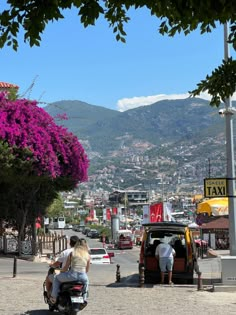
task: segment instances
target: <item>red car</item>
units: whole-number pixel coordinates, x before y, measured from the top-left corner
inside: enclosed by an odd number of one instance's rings
[[[208,245],[207,241],[199,239],[196,239],[194,240],[197,247],[203,246],[207,246]]]

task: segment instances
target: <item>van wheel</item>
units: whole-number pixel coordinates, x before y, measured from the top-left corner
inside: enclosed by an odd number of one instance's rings
[[[49,311],[52,312],[55,310],[55,306],[51,305],[49,305]]]

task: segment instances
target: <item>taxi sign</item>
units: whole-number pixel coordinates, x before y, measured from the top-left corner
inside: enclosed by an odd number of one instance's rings
[[[223,197],[227,197],[228,195],[227,179],[225,178],[207,178],[205,179],[204,180],[204,196],[207,198]]]

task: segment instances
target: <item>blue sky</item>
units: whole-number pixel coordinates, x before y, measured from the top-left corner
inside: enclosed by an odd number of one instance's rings
[[[20,86],[20,95],[49,103],[62,100],[80,100],[93,105],[97,105],[117,110],[124,110],[142,105],[153,103],[164,98],[185,98],[187,92],[195,88],[196,84],[220,64],[224,56],[223,35],[223,26],[219,27],[213,33],[202,35],[197,31],[187,36],[179,35],[173,38],[162,36],[157,32],[159,21],[151,16],[146,10],[132,11],[131,20],[125,27],[127,34],[127,44],[115,41],[115,36],[104,19],[100,19],[95,26],[84,29],[75,11],[67,11],[65,19],[48,25],[42,37],[41,46],[31,48],[20,39],[19,48],[17,52],[7,46],[0,51],[1,69],[1,76],[0,81],[16,84]],[[30,94],[25,92],[30,86],[36,77],[35,84]]]

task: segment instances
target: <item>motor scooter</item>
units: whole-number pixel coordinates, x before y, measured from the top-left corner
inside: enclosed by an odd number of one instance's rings
[[[65,315],[77,315],[79,311],[81,311],[87,304],[88,303],[84,301],[83,294],[84,284],[80,282],[75,281],[71,282],[65,282],[60,285],[60,290],[55,304],[51,303],[50,299],[49,299],[47,290],[46,289],[46,281],[44,281],[43,286],[43,294],[45,303],[49,305],[49,311],[58,311]],[[55,269],[51,266],[47,274],[50,274],[55,273]]]

